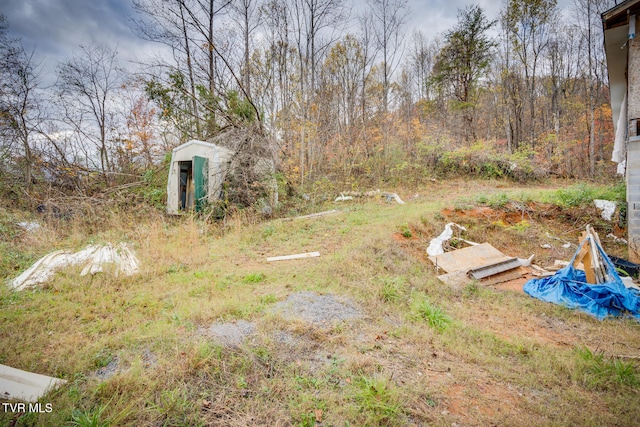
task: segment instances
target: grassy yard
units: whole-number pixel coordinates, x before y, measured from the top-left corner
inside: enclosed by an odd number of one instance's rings
[[[14,228],[20,213],[0,210],[2,273],[5,280],[14,277],[36,259],[57,248],[78,250],[90,243],[127,241],[134,247],[141,264],[141,274],[118,279],[107,274],[79,277],[79,269],[61,272],[44,288],[16,293],[0,286],[0,364],[66,379],[68,383],[40,401],[52,404],[52,413],[0,413],[0,426],[19,425],[83,426],[286,425],[310,426],[413,425],[636,425],[640,419],[640,323],[629,319],[596,320],[580,313],[536,300],[520,292],[498,290],[471,282],[460,290],[440,284],[424,250],[451,219],[466,226],[468,240],[487,241],[508,255],[526,257],[533,254],[540,265],[571,257],[575,249],[562,248],[563,241],[575,243],[587,223],[593,224],[602,237],[619,229],[599,218],[589,199],[605,196],[610,189],[574,186],[559,192],[556,184],[544,188],[513,187],[502,182],[466,182],[436,183],[416,193],[401,193],[405,206],[374,198],[314,205],[306,213],[337,209],[341,212],[312,219],[249,221],[239,215],[216,226],[193,217],[168,218],[158,214],[131,221],[114,214],[90,232],[74,224],[50,225],[33,235]],[[352,319],[318,323],[287,317],[274,309],[291,295],[307,291],[348,301],[360,315]],[[212,325],[239,322],[253,325],[254,332],[238,345],[226,345],[206,333]],[[265,257],[319,251],[321,257],[268,263]],[[624,256],[625,246],[606,241],[605,250]],[[553,249],[541,249],[539,244],[551,242]]]

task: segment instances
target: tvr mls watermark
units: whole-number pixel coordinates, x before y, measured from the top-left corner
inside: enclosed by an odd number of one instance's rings
[[[2,408],[4,412],[21,413],[49,413],[53,412],[53,405],[49,403],[44,404],[39,402],[35,403],[14,403],[2,402]]]

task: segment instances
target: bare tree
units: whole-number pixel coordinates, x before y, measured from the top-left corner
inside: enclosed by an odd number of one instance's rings
[[[373,15],[371,11],[369,11],[359,18],[359,26],[360,30],[358,36],[359,44],[361,48],[361,55],[362,63],[360,69],[361,70],[360,83],[361,90],[360,99],[361,133],[361,137],[365,151],[366,151],[368,136],[367,128],[368,122],[368,101],[367,90],[376,54],[376,47],[374,42]]]
[[[587,85],[587,106],[589,141],[588,147],[589,155],[589,174],[592,179],[595,175],[596,157],[595,112],[598,102],[599,87],[604,84],[606,66],[603,52],[604,38],[600,14],[606,10],[611,2],[606,0],[574,0],[574,8],[578,21],[578,26],[587,54],[584,80]]]
[[[276,137],[276,127],[279,126],[282,131],[282,139],[286,146],[282,148],[288,152],[294,152],[293,138],[290,137],[291,131],[294,80],[292,74],[292,59],[296,56],[290,40],[290,32],[289,11],[287,3],[283,0],[271,0],[260,7],[264,33],[266,37],[266,45],[264,49],[264,69],[260,76],[265,82],[261,91],[266,103],[262,106],[268,110],[269,127],[274,141]],[[270,87],[274,89],[271,91],[266,89]]]
[[[238,23],[242,30],[243,48],[243,64],[241,72],[241,80],[248,98],[252,99],[251,88],[251,78],[252,74],[251,69],[251,41],[252,35],[259,25],[260,11],[256,0],[239,0],[233,3],[231,9],[233,12],[233,20]]]
[[[39,86],[38,65],[34,63],[34,53],[27,54],[21,46],[14,46],[8,50],[7,54],[2,60],[0,73],[3,77],[3,86],[6,85],[6,90],[2,91],[0,106],[3,112],[3,122],[9,126],[10,132],[15,138],[21,142],[24,158],[24,176],[25,182],[29,187],[33,181],[34,154],[32,147],[32,136],[37,133],[37,129],[42,121],[40,105],[37,92]]]
[[[107,184],[111,181],[109,175],[113,170],[110,157],[110,145],[115,124],[116,112],[114,102],[114,97],[122,85],[122,73],[118,68],[117,51],[104,46],[90,45],[80,47],[80,53],[60,64],[58,68],[58,86],[62,107],[65,112],[67,124],[72,127],[78,138],[80,144],[91,143],[97,148],[99,159],[99,167]]]
[[[549,42],[551,29],[556,22],[556,8],[557,0],[508,0],[507,6],[503,16],[509,35],[509,40],[515,54],[521,63],[524,70],[529,104],[530,124],[529,141],[532,147],[535,147],[536,133],[536,109],[535,105],[538,73],[541,58]]]
[[[309,118],[310,105],[313,101],[316,89],[317,70],[321,55],[326,51],[336,37],[334,34],[329,34],[322,38],[322,34],[336,29],[344,20],[344,0],[293,0],[290,9],[292,15],[291,19],[293,32],[299,58],[300,97],[302,126],[300,128],[300,175],[302,184],[306,172],[311,173],[313,163],[314,145],[307,132],[306,123]],[[308,163],[308,170],[304,169]]]
[[[429,44],[427,39],[422,31],[415,31],[412,36],[411,51],[409,55],[409,63],[415,77],[415,89],[417,98],[421,100],[427,100],[430,98],[429,83],[431,73],[434,63],[436,54],[433,44]]]
[[[400,62],[403,52],[404,36],[401,29],[406,22],[409,12],[407,4],[407,0],[371,0],[370,6],[372,13],[375,37],[381,58],[382,66],[383,88],[382,100],[383,110],[386,114],[389,108],[389,96],[392,76]]]

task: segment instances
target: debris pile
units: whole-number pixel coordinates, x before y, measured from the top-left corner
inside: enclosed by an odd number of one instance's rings
[[[453,237],[454,227],[461,231],[467,231],[464,227],[454,223],[448,223],[442,233],[437,237],[431,240],[426,252],[438,271],[443,270],[444,274],[438,276],[439,280],[455,288],[462,287],[471,280],[475,279],[486,285],[494,285],[518,280],[530,274],[535,274],[530,266],[532,257],[525,259],[507,256],[488,243],[477,243],[460,238],[456,239],[469,245],[463,248],[445,252],[443,245]]]
[[[610,258],[602,249],[598,235],[588,225],[582,241],[572,259],[567,266],[557,271],[553,276],[529,280],[524,286],[524,291],[528,294],[539,299],[582,311],[601,320],[610,316],[620,316],[628,313],[640,320],[640,292],[632,283],[628,286],[623,282]]]

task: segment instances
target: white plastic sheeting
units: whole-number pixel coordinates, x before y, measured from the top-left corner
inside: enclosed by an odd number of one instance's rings
[[[613,215],[616,209],[616,202],[604,200],[596,199],[594,201],[595,206],[600,210],[601,210],[601,214],[602,218],[608,221],[611,221]]]
[[[621,105],[620,111],[616,125],[613,151],[611,161],[618,163],[617,172],[620,175],[624,175],[626,167],[627,147],[628,130],[627,129],[627,97],[625,92]]]
[[[458,228],[462,231],[467,231],[464,227],[459,225],[455,223],[449,223],[445,225],[445,230],[437,237],[431,240],[427,250],[428,256],[434,256],[444,254],[443,243],[449,240],[453,235],[453,228],[454,226]]]
[[[39,260],[28,269],[9,283],[10,287],[15,290],[22,290],[48,282],[54,275],[58,271],[71,266],[82,266],[81,276],[98,273],[104,271],[104,267],[109,264],[115,266],[115,274],[122,273],[127,276],[137,273],[139,269],[139,262],[135,255],[124,242],[114,246],[110,244],[104,245],[90,245],[78,252],[72,253],[61,250],[50,253]]]

